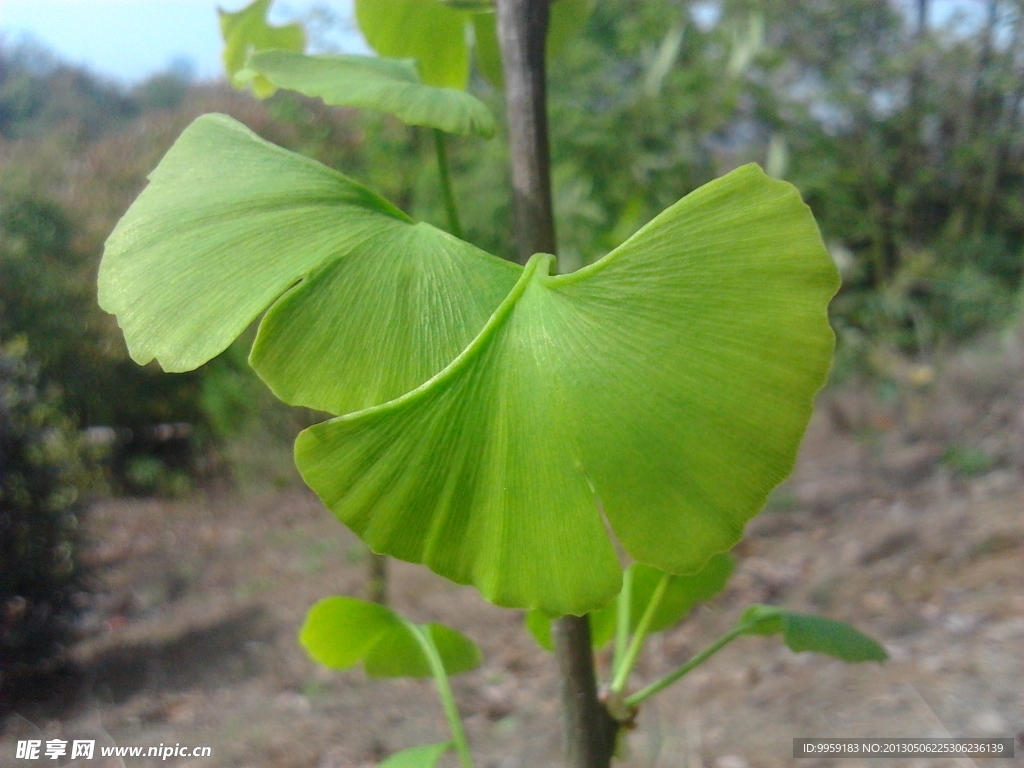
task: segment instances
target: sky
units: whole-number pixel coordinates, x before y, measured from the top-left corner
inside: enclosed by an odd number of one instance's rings
[[[221,43],[216,13],[218,3],[227,10],[237,10],[252,0],[164,0],[0,0],[0,39],[9,45],[28,37],[42,44],[64,60],[85,66],[109,78],[128,84],[137,82],[156,72],[189,64],[191,73],[198,79],[218,78],[222,73],[220,59]],[[316,25],[310,27],[313,44],[311,50],[342,50],[355,53],[367,53],[368,49],[357,32],[351,30],[351,0],[275,0],[270,21],[280,24],[291,20],[307,18],[315,7],[329,7],[340,21],[327,36],[318,35]],[[933,23],[944,23],[958,9],[970,10],[973,3],[962,0],[932,0]],[[911,0],[897,0],[898,5],[911,8]],[[712,25],[715,14],[711,12],[706,22]],[[706,10],[714,11],[712,3],[696,4],[709,6]]]
[[[227,10],[237,10],[252,0],[64,0],[0,0],[0,35],[8,46],[29,36],[69,62],[86,66],[107,77],[130,85],[174,64],[181,66],[188,61],[195,78],[206,79],[219,77],[222,71],[220,60],[221,43],[216,13],[218,4]],[[305,17],[316,6],[328,5],[341,17],[350,17],[352,0],[276,0],[271,17],[272,24]],[[356,33],[338,32],[328,40],[332,47],[354,52],[365,52],[366,48]]]

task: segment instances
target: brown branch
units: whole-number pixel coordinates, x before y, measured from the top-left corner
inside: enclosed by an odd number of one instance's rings
[[[499,37],[502,49],[512,182],[517,260],[523,264],[535,253],[555,253],[556,246],[550,177],[550,157],[547,124],[545,64],[545,45],[549,16],[549,0],[499,0],[497,7]]]

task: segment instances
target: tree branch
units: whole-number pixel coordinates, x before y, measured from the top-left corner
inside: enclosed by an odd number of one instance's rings
[[[545,46],[549,15],[549,0],[499,0],[497,5],[499,38],[502,50],[512,181],[517,260],[523,264],[535,253],[555,253],[556,245],[550,179],[550,157],[547,127],[545,65]]]

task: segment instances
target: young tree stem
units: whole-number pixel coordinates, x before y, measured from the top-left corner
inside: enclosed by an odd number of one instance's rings
[[[524,264],[535,253],[555,253],[556,246],[550,177],[550,159],[546,105],[545,50],[550,0],[499,0],[497,4],[498,31],[502,52],[511,168],[517,260]]]
[[[535,253],[557,253],[550,176],[550,157],[547,126],[545,52],[550,0],[497,0],[498,32],[502,52],[512,181],[517,260],[523,264]],[[611,761],[618,725],[598,700],[588,617],[566,616],[555,621],[553,627],[555,649],[561,676],[567,768],[607,768]]]
[[[579,617],[568,615],[553,621],[552,632],[561,680],[561,692],[563,707],[563,723],[567,768],[608,768],[614,753],[618,724],[596,697],[596,681],[589,620],[588,616]]]
[[[444,204],[449,221],[449,231],[453,236],[463,239],[463,232],[458,211],[450,176],[447,155],[446,137],[440,129],[434,129],[433,132],[440,184]]]

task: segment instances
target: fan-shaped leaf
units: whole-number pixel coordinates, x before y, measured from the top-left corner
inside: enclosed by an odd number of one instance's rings
[[[384,634],[367,655],[364,664],[367,674],[376,677],[396,677],[400,676],[425,677],[432,675],[429,664],[418,642],[405,625]],[[446,672],[451,675],[475,669],[481,661],[481,654],[476,645],[463,634],[442,625],[432,623],[425,626],[437,648]]]
[[[275,305],[262,324],[253,353],[253,365],[279,396],[288,402],[341,414],[389,400],[417,386],[451,361],[474,337],[517,280],[522,268],[487,254],[427,224],[413,224],[400,210],[359,184],[315,162],[269,144],[229,117],[207,114],[188,127],[150,177],[150,183],[109,237],[99,275],[99,305],[117,315],[133,358],[142,365],[156,358],[167,371],[194,369],[223,350],[268,306]]]
[[[793,652],[810,651],[830,655],[848,662],[883,661],[889,657],[881,644],[848,624],[819,616],[795,612],[773,606],[755,605],[748,608],[741,617],[738,626],[743,627],[743,633],[767,635],[781,633],[786,644]]]
[[[469,70],[469,57],[465,38],[468,14],[435,0],[356,0],[356,17],[360,28],[369,43],[380,55],[395,58],[416,60],[424,83],[437,87],[464,89],[467,83]]]
[[[268,80],[245,70],[245,62],[252,52],[270,49],[302,52],[305,47],[305,33],[301,24],[292,24],[276,27],[269,26],[265,20],[272,0],[256,0],[248,6],[234,13],[218,9],[222,34],[225,44],[223,59],[229,78],[236,87],[244,87],[246,83],[251,83],[254,93],[262,99],[273,94],[276,89]]]
[[[401,751],[391,755],[379,764],[378,768],[433,768],[444,754],[455,745],[450,741],[444,743],[420,746]]]
[[[431,675],[429,664],[409,625],[399,616],[384,606],[348,597],[331,597],[318,602],[309,611],[300,634],[300,641],[314,659],[331,668],[347,669],[362,661],[368,675],[378,677],[423,677]],[[437,624],[429,624],[425,627],[433,641],[447,673],[454,674],[471,670],[480,664],[480,651],[473,642],[457,631]]]
[[[295,456],[304,478],[334,512],[376,550],[426,565],[459,583],[474,583],[492,602],[558,614],[587,612],[606,604],[619,588],[620,570],[598,508],[598,498],[616,535],[633,558],[672,573],[691,573],[736,542],[772,487],[790,472],[815,394],[827,372],[833,341],[825,310],[839,280],[809,212],[792,187],[748,165],[702,188],[671,207],[603,260],[568,276],[548,276],[551,256],[535,256],[481,333],[451,365],[421,387],[389,403],[314,426],[298,437]]]
[[[423,84],[413,61],[354,55],[311,56],[281,51],[267,51],[250,57],[247,67],[263,76],[278,87],[294,90],[309,96],[322,98],[327,104],[372,109],[392,114],[409,125],[432,127],[456,134],[489,137],[494,133],[495,123],[489,110],[482,102],[464,91],[451,88],[440,88]]]
[[[335,669],[347,669],[362,661],[385,634],[402,627],[401,620],[385,606],[348,597],[331,597],[318,602],[308,612],[300,634],[300,641],[314,659],[326,666]]]

